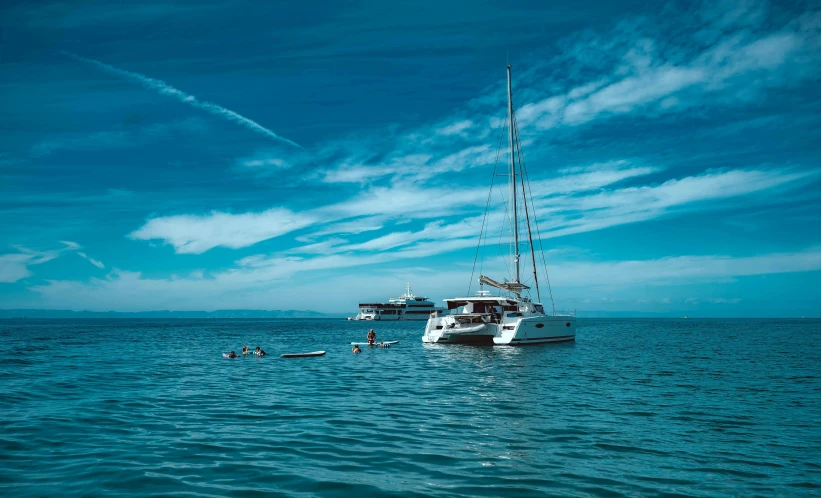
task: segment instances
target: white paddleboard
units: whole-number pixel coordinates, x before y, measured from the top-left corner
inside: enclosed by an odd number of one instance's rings
[[[316,351],[314,352],[304,353],[286,354],[282,354],[280,358],[296,358],[309,357],[324,356],[326,351]]]
[[[352,342],[349,344],[354,345],[364,346],[371,345],[367,342]],[[391,345],[399,343],[399,341],[382,341],[382,343],[387,345]],[[372,345],[377,346],[378,346],[380,342],[377,342]]]

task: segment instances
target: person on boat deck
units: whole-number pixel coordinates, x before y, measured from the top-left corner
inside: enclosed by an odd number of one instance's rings
[[[368,334],[367,336],[368,342],[370,345],[374,345],[375,343],[376,334],[375,333],[373,329],[371,329]]]
[[[255,352],[254,350],[254,354],[256,354],[260,356],[263,356],[267,354],[264,350],[261,350],[260,346],[257,346]]]
[[[247,350],[249,349],[247,345],[242,347],[242,355],[247,355],[249,351]]]
[[[232,350],[228,356],[230,358],[236,358],[237,356],[233,350]]]
[[[352,350],[353,353],[360,353],[361,351],[361,350],[358,344],[355,344]]]

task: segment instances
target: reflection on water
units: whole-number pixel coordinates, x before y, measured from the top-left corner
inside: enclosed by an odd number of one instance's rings
[[[821,434],[821,335],[818,321],[701,321],[691,320],[580,320],[576,342],[515,347],[422,344],[422,323],[359,323],[340,320],[0,321],[0,340],[10,354],[0,365],[4,394],[0,399],[0,488],[5,496],[107,495],[111,494],[236,496],[245,494],[371,496],[691,495],[700,496],[804,495],[821,481]],[[363,339],[372,326],[379,340],[400,340],[390,349],[368,347],[353,355],[348,342]],[[271,356],[222,359],[221,353],[261,345]],[[280,359],[278,354],[326,350],[324,358]]]

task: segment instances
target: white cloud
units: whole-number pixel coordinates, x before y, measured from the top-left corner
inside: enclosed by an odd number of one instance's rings
[[[59,249],[44,251],[34,251],[24,247],[19,246],[15,246],[18,252],[0,255],[0,283],[12,283],[32,275],[29,266],[39,265],[58,258],[64,251],[76,251],[80,248],[79,244],[69,241],[60,241],[65,247]]]
[[[596,230],[614,226],[657,218],[679,210],[706,208],[705,201],[714,201],[752,194],[779,187],[787,187],[790,182],[816,175],[818,172],[794,172],[787,170],[730,170],[670,180],[656,186],[631,187],[609,191],[604,191],[586,196],[564,196],[536,200],[537,210],[545,222],[542,226],[544,236],[554,237]]]
[[[426,227],[421,233],[400,232],[384,234],[375,239],[350,245],[338,244],[324,247],[332,252],[386,250],[417,241],[477,236],[481,223],[480,211],[487,203],[488,187],[465,187],[451,186],[423,188],[414,184],[401,183],[390,187],[372,187],[352,199],[298,214],[281,207],[266,211],[235,214],[216,212],[203,216],[181,215],[154,218],[128,236],[143,241],[159,239],[173,246],[177,253],[199,254],[215,247],[241,248],[311,226],[323,227],[299,239],[308,242],[322,236],[347,233],[353,234],[382,229],[385,220],[421,219],[443,219],[458,215],[465,218],[441,228]],[[659,185],[603,190],[607,186],[660,171],[652,166],[633,166],[624,160],[566,169],[561,177],[531,182],[536,210],[542,223],[543,235],[555,237],[657,218],[681,208],[691,208],[700,201],[727,199],[784,185],[812,174],[777,170],[732,170],[670,180]],[[490,219],[498,226],[502,221],[503,211],[495,211]],[[505,197],[507,193],[499,191],[495,195]]]
[[[730,278],[757,275],[814,271],[821,271],[821,247],[813,247],[804,251],[766,254],[753,256],[735,257],[718,255],[700,256],[680,256],[646,260],[589,262],[567,262],[555,265],[551,270],[551,279],[565,287],[616,286],[635,285],[639,284],[665,286],[693,283],[723,281]]]
[[[43,263],[55,257],[56,256],[49,257],[44,254],[27,253],[0,254],[0,282],[5,283],[11,283],[27,277],[33,274],[29,271],[28,266]]]
[[[582,60],[595,57],[602,46],[612,51],[629,46],[617,64],[597,68],[597,79],[591,82],[579,81],[565,91],[524,105],[517,114],[520,124],[526,126],[531,123],[543,129],[561,126],[576,126],[612,116],[640,111],[667,112],[693,105],[706,106],[718,100],[725,103],[746,101],[753,94],[774,84],[783,84],[786,79],[799,80],[809,78],[818,73],[816,65],[807,62],[818,59],[819,32],[799,18],[774,30],[764,24],[765,16],[752,12],[760,12],[759,8],[726,4],[717,9],[724,14],[709,13],[689,39],[676,39],[672,42],[660,43],[642,36],[643,24],[622,26],[607,39],[586,39],[566,49],[568,56],[577,56]],[[778,71],[788,66],[794,66],[802,56],[804,60],[798,71]],[[603,78],[600,73],[608,70],[609,74]],[[665,39],[670,33],[664,31]],[[702,13],[710,9],[707,5]]]
[[[473,122],[470,120],[460,120],[447,125],[443,126],[437,129],[436,132],[437,134],[446,136],[453,135],[460,135],[473,126]]]
[[[140,228],[128,235],[131,239],[146,240],[160,239],[174,247],[177,253],[199,254],[218,246],[233,248],[240,248],[308,226],[316,221],[315,217],[304,214],[300,214],[281,208],[275,208],[259,213],[234,214],[215,211],[207,215],[200,216],[190,215],[181,215],[153,218]]]
[[[103,279],[94,278],[87,282],[69,281],[53,281],[30,288],[41,295],[40,305],[57,308],[107,310],[113,309],[128,310],[170,309],[181,310],[211,310],[219,308],[296,309],[311,308],[329,312],[353,311],[359,299],[369,297],[383,299],[407,280],[411,280],[417,290],[437,300],[466,292],[470,273],[470,266],[439,271],[412,269],[408,266],[376,268],[370,266],[367,274],[357,273],[336,277],[328,270],[381,262],[390,257],[386,254],[369,256],[368,260],[339,255],[311,259],[254,257],[242,259],[234,269],[213,274],[193,273],[186,276],[162,279],[145,278],[139,273],[116,270]],[[556,261],[551,266],[551,280],[555,288],[581,288],[604,287],[623,291],[639,285],[650,285],[669,288],[696,282],[721,282],[744,276],[811,271],[821,271],[821,247],[812,247],[802,251],[735,257],[718,255],[706,256],[683,256],[631,261]],[[323,270],[320,281],[310,278],[307,272]],[[716,298],[714,302],[734,302],[739,298],[728,299]],[[303,272],[301,279],[289,279],[297,272]]]
[[[306,235],[295,238],[301,242],[309,242],[321,236],[338,234],[343,235],[353,234],[353,235],[382,229],[384,225],[384,218],[379,216],[367,216],[356,218],[348,221],[337,223],[326,224],[323,228]]]
[[[77,252],[77,255],[88,261],[93,265],[100,269],[104,269],[105,265],[101,262],[90,257],[86,254],[83,252]]]

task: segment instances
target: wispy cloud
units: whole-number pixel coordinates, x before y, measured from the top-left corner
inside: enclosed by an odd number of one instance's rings
[[[75,252],[79,255],[99,268],[104,268],[102,263],[89,257],[85,254],[79,251],[80,245],[71,241],[60,241],[63,246],[62,248],[43,251],[32,250],[21,246],[13,246],[18,252],[4,254],[0,255],[0,283],[12,283],[31,276],[32,274],[28,267],[45,263],[55,259],[65,252]]]
[[[174,246],[178,253],[201,253],[218,246],[240,248],[311,226],[318,228],[310,236],[359,233],[380,229],[386,219],[409,218],[417,220],[439,218],[462,214],[472,214],[485,205],[488,193],[487,186],[455,188],[451,186],[429,187],[422,185],[404,183],[387,187],[372,187],[355,198],[299,213],[281,207],[261,212],[237,213],[213,212],[206,215],[180,215],[154,218],[128,236],[134,239],[143,240],[159,239]],[[625,161],[615,161],[610,163],[581,168],[568,175],[535,183],[534,190],[543,196],[588,192],[626,179],[649,174],[658,169],[645,166],[634,167]],[[452,226],[446,233],[454,233]]]
[[[577,67],[586,66],[597,75],[594,81],[565,81],[569,88],[564,92],[525,104],[517,115],[523,127],[532,124],[541,129],[587,124],[595,120],[638,112],[659,114],[680,111],[692,106],[723,105],[748,101],[763,90],[816,76],[820,35],[815,21],[805,16],[792,19],[779,25],[768,24],[762,13],[766,2],[716,2],[704,4],[697,17],[677,15],[668,17],[685,36],[663,32],[667,22],[660,20],[643,20],[623,23],[611,33],[593,38],[587,37],[564,48],[565,57],[576,57]],[[681,29],[681,19],[691,19],[691,29]],[[532,79],[539,69],[533,69],[529,75]]]
[[[315,216],[295,213],[287,209],[275,208],[259,213],[234,214],[221,212],[213,212],[206,216],[180,215],[151,219],[141,228],[129,234],[130,239],[147,240],[160,239],[173,246],[177,253],[189,253],[198,254],[218,246],[233,248],[245,247],[310,225],[316,221]]]
[[[677,256],[646,260],[589,262],[565,262],[557,266],[551,276],[563,286],[621,286],[635,284],[647,284],[665,286],[671,282],[684,283],[708,282],[746,276],[813,271],[821,271],[821,247],[812,247],[803,251],[782,253],[774,253],[742,257],[734,257],[722,255],[694,256]]]
[[[116,270],[103,279],[94,278],[87,282],[71,281],[51,281],[46,284],[32,287],[49,306],[66,308],[147,310],[152,309],[213,309],[218,306],[270,309],[270,293],[281,291],[282,279],[297,272],[332,269],[362,262],[345,256],[332,256],[314,260],[283,258],[278,260],[247,258],[230,270],[211,274],[196,272],[186,276],[165,279],[147,278],[139,273]],[[821,270],[821,248],[812,247],[802,251],[764,254],[735,258],[727,256],[681,256],[645,260],[596,262],[592,261],[561,262],[552,275],[556,285],[562,287],[624,287],[644,284],[663,285],[673,282],[687,283],[730,279],[747,276]],[[312,281],[288,283],[288,292],[278,294],[277,307],[305,307],[306,302],[322,302],[328,311],[345,311],[355,304],[356,298],[340,290],[357,288],[377,299],[395,291],[391,285],[412,273],[416,288],[436,290],[435,300],[464,291],[464,280],[470,269],[431,272],[407,269],[389,279],[373,279],[373,269],[366,276],[348,275],[343,278],[330,278],[326,272],[321,286]]]
[[[21,247],[17,247],[20,252],[0,255],[0,282],[5,283],[12,283],[32,275],[31,271],[27,268],[30,266],[41,264],[54,259],[59,256],[59,251],[47,251],[41,252],[31,251]]]
[[[210,113],[241,125],[253,131],[273,139],[287,143],[295,147],[301,148],[300,145],[278,134],[254,121],[235,112],[213,103],[199,100],[194,96],[176,88],[163,81],[145,76],[141,74],[129,71],[92,59],[64,51],[62,53],[76,60],[97,66],[107,72],[139,83],[148,88],[156,91],[163,95],[171,96],[181,102],[204,110]]]
[[[101,262],[90,257],[86,254],[83,252],[77,251],[77,255],[87,260],[88,261],[93,265],[100,269],[104,269],[105,265]]]
[[[795,86],[811,84],[819,73],[819,18],[817,13],[768,15],[765,3],[724,3],[714,9],[712,2],[684,12],[622,23],[612,31],[581,34],[559,42],[560,56],[528,61],[530,69],[515,68],[514,92],[542,236],[555,238],[706,211],[738,213],[800,196],[816,202],[818,193],[807,188],[820,178],[816,163],[740,154],[729,144],[720,151],[706,151],[700,147],[720,125],[729,137],[741,134],[723,115],[729,111],[759,118],[769,104],[780,106]],[[330,293],[349,288],[363,273],[408,271],[412,268],[437,267],[425,283],[443,294],[462,291],[469,271],[457,266],[457,257],[432,257],[476,247],[493,164],[505,165],[506,138],[501,128],[506,100],[499,70],[499,81],[467,105],[419,125],[356,130],[306,151],[287,148],[240,152],[228,162],[233,169],[265,178],[288,178],[305,187],[297,201],[284,195],[275,207],[231,210],[224,208],[159,213],[128,235],[131,239],[167,243],[179,254],[201,254],[217,247],[241,249],[276,237],[263,254],[240,253],[243,257],[218,269],[165,279],[118,270],[88,283],[54,282],[36,289],[55,301],[69,302],[81,291],[100,296],[100,306],[117,307],[133,289],[146,294],[140,306],[203,307],[203,302],[252,306],[281,285],[289,288],[277,295],[295,300],[295,282],[340,280]],[[806,251],[774,253],[757,256],[673,256],[632,261],[555,260],[550,274],[557,286],[591,286],[709,282],[746,275],[819,270],[817,245]],[[228,119],[236,119],[161,81],[77,56],[72,57]],[[505,186],[501,185],[490,198],[498,208],[487,221],[495,228],[509,222],[504,211]],[[486,263],[505,274],[502,258]],[[672,146],[669,150],[653,141],[663,135]],[[784,121],[776,116],[767,125],[777,129]],[[698,134],[697,141],[681,139],[688,132]],[[499,239],[499,229],[488,236]]]

